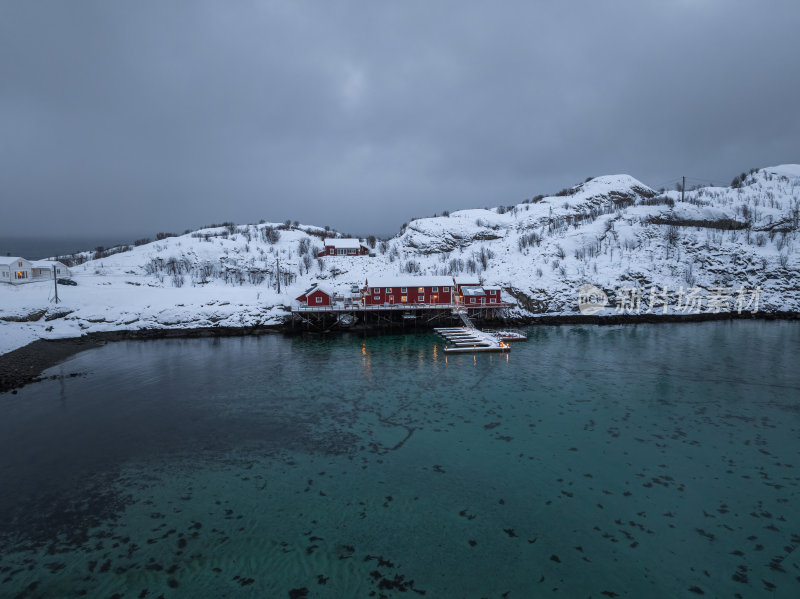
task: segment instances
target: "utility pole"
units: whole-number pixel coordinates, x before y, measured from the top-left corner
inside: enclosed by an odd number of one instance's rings
[[[280,281],[280,269],[279,258],[279,254],[276,254],[276,261],[277,267],[276,265],[277,277],[277,291],[280,295],[281,292]]]
[[[55,291],[55,304],[59,303],[58,292],[58,286],[56,272],[56,266],[54,263],[53,268],[54,287]]]
[[[684,202],[685,184],[685,176],[682,177],[681,196],[681,202]]]

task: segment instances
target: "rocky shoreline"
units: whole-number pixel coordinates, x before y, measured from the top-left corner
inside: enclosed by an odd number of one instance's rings
[[[51,340],[41,339],[0,356],[0,392],[14,392],[25,385],[42,379],[40,373],[80,352],[98,347],[109,341],[242,336],[273,334],[302,334],[300,330],[293,330],[287,323],[267,326],[223,327],[205,327],[182,329],[159,328],[91,333],[77,338],[68,338]],[[569,315],[565,314],[536,316],[502,320],[503,326],[531,326],[540,325],[551,326],[581,324],[602,325],[673,323],[680,322],[684,323],[730,320],[800,320],[800,312],[782,312],[736,313],[727,312],[683,315],[671,314]],[[363,327],[350,327],[347,331],[365,331]]]

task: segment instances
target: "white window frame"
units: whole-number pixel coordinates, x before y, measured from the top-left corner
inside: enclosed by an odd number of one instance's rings
[[[424,294],[425,288],[423,287],[418,287],[418,294]]]
[[[380,301],[380,296],[376,295],[377,296],[373,296],[373,301]]]
[[[317,304],[321,304],[323,299],[321,296],[316,296],[315,300]]]
[[[372,288],[373,294],[379,294],[380,292],[380,288],[374,287]]]
[[[406,287],[402,287],[401,289],[401,293],[406,294],[408,293],[408,288]]]
[[[431,288],[433,293],[438,293],[438,288],[439,287],[435,286]]]
[[[449,292],[450,290],[451,289],[447,286],[442,288],[443,290],[443,292]]]
[[[385,287],[385,292],[388,293],[392,293],[392,288],[388,287],[386,289]]]

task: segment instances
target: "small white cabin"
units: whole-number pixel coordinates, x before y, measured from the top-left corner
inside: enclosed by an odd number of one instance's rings
[[[32,281],[32,263],[24,258],[18,257],[0,257],[0,282],[15,284],[23,283]]]
[[[69,277],[71,273],[66,265],[58,261],[46,260],[41,260],[32,262],[32,278],[35,280],[53,279],[53,271],[55,266],[55,274],[56,278],[62,278]]]

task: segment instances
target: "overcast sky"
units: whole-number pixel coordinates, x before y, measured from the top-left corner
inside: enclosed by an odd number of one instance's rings
[[[655,187],[682,175],[724,183],[746,168],[800,161],[800,2],[715,0],[520,2],[441,1],[365,2],[203,2],[10,1],[0,3],[0,235],[135,236],[187,229],[218,221],[299,220],[361,235],[394,233],[409,217],[462,208],[510,204],[603,174],[627,173]]]

